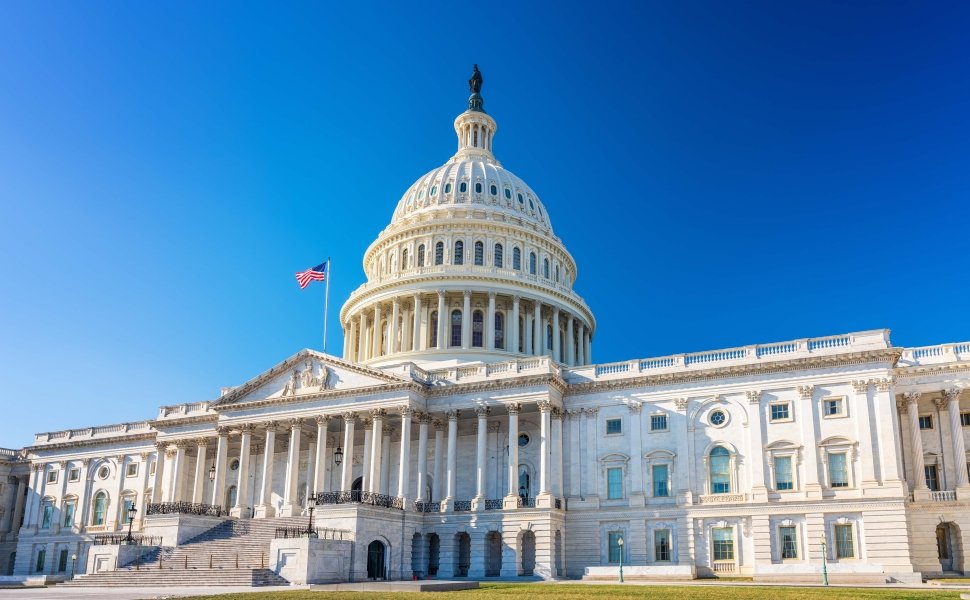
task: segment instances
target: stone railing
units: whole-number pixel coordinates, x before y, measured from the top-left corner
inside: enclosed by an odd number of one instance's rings
[[[431,385],[468,382],[516,376],[520,374],[538,374],[547,373],[561,375],[561,368],[548,356],[539,356],[495,363],[439,369],[427,372],[428,378],[426,382]]]
[[[54,443],[59,443],[84,439],[119,436],[131,434],[150,433],[154,430],[148,421],[133,422],[52,432],[35,434],[35,444]]]
[[[735,562],[731,561],[715,561],[713,564],[713,571],[716,573],[735,573],[737,570],[737,566]]]
[[[711,494],[697,496],[698,504],[717,504],[742,503],[747,501],[747,495],[743,493],[739,493],[737,494]]]
[[[970,342],[964,342],[902,349],[902,355],[896,367],[903,367],[920,366],[965,361],[970,361]]]
[[[17,450],[4,448],[0,448],[0,459],[11,460],[17,460],[21,455],[21,451]]]
[[[158,419],[168,419],[202,415],[209,413],[216,414],[209,410],[209,402],[197,402],[160,407],[159,412]]]
[[[209,516],[220,517],[229,514],[222,506],[187,502],[163,502],[161,503],[148,503],[146,510],[146,516],[161,514],[189,514],[203,516]]]
[[[600,379],[614,379],[642,375],[666,374],[692,370],[760,363],[850,352],[884,349],[890,348],[888,330],[873,330],[842,335],[814,338],[709,351],[633,360],[621,362],[571,367],[564,370],[565,377],[571,382],[592,381]]]

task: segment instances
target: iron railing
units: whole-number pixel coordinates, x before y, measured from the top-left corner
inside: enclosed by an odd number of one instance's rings
[[[161,546],[162,542],[162,536],[131,536],[118,534],[119,535],[109,535],[95,536],[93,544],[96,546],[113,545],[127,545],[150,546]]]
[[[415,509],[419,512],[440,512],[440,502],[415,502]]]
[[[485,510],[499,510],[503,509],[504,503],[503,499],[486,499],[485,504]]]
[[[183,502],[164,502],[160,503],[148,503],[146,510],[146,515],[163,514],[190,514],[204,516],[212,516],[216,517],[227,516],[228,512],[222,506],[197,503]]]
[[[466,512],[471,511],[471,500],[456,500],[454,503],[454,512]]]
[[[535,498],[532,497],[524,498],[520,495],[518,505],[521,508],[535,508],[536,504]]]
[[[306,537],[324,539],[339,540],[350,539],[350,531],[346,530],[326,528],[319,528],[309,529],[306,527],[283,527],[275,529],[275,539],[296,539]]]
[[[399,497],[354,490],[352,491],[322,492],[316,493],[315,500],[317,505],[352,504],[362,504],[386,508],[390,508],[404,510],[404,499]]]

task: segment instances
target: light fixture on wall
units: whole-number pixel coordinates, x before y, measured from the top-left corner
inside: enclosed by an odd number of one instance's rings
[[[343,459],[344,453],[341,447],[339,445],[334,452],[334,461],[337,466],[341,465]]]
[[[214,465],[213,464],[208,471],[208,477],[210,481],[214,481],[215,479],[216,473],[216,469]]]

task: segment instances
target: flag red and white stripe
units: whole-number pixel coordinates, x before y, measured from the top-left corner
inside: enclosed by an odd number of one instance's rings
[[[325,262],[301,272],[296,272],[296,277],[301,289],[303,289],[308,286],[311,281],[324,281],[326,278],[326,273],[329,262]]]

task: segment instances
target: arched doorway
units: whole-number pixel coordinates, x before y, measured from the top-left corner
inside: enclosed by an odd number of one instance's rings
[[[502,538],[500,533],[496,531],[491,531],[486,534],[485,541],[486,558],[485,577],[497,577],[501,575],[502,559]]]
[[[522,533],[520,545],[521,548],[520,576],[530,576],[534,575],[535,562],[536,542],[535,534],[532,530],[527,530]]]
[[[378,540],[374,540],[368,545],[367,566],[367,578],[373,580],[382,580],[386,579],[386,569],[385,560],[386,548],[385,544]]]
[[[936,529],[936,535],[938,555],[941,566],[941,571],[945,572],[950,571],[962,571],[963,567],[961,541],[961,537],[958,526],[951,522],[943,522],[938,525]]]
[[[461,532],[455,535],[455,554],[457,559],[455,564],[454,577],[467,577],[470,566],[471,554],[471,540],[469,534],[465,532]]]
[[[362,477],[357,477],[352,483],[351,490],[351,502],[358,502],[361,500],[362,484]]]
[[[438,573],[440,561],[440,539],[437,533],[430,533],[428,541],[428,568],[427,572],[429,577],[435,577]]]

